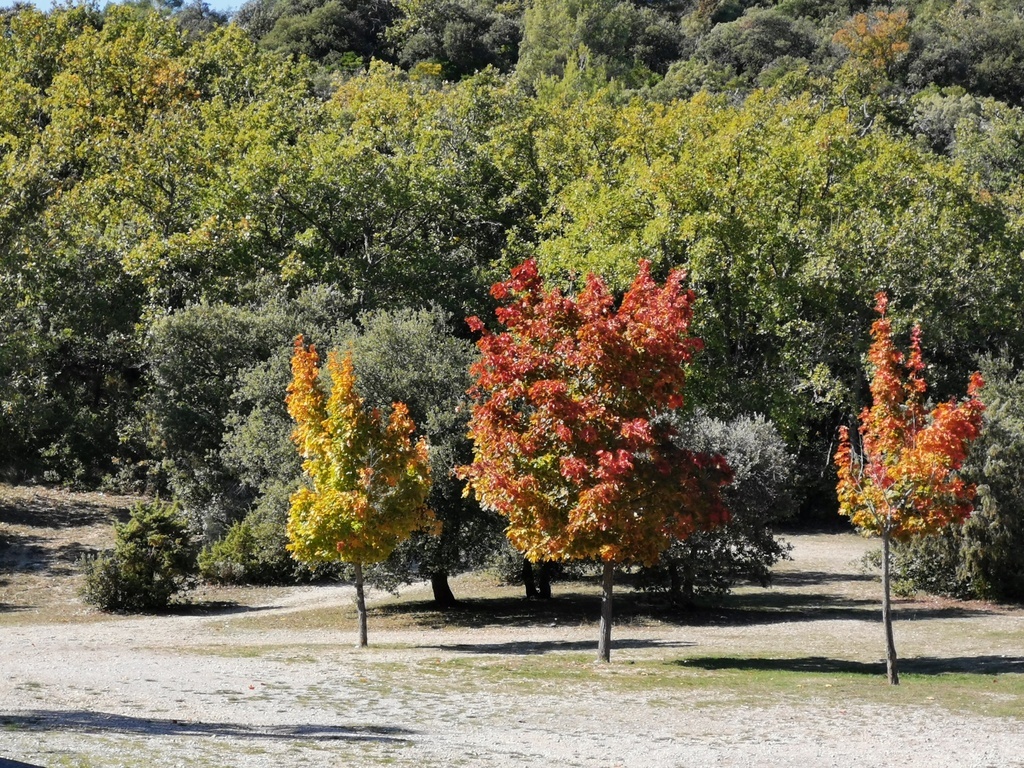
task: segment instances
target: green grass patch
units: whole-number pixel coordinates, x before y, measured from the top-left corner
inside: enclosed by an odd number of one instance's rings
[[[884,664],[821,658],[748,658],[721,656],[682,656],[670,659],[620,659],[608,665],[595,662],[592,654],[575,652],[540,655],[478,655],[426,657],[413,663],[368,662],[364,676],[393,694],[396,690],[463,695],[506,687],[520,694],[549,695],[571,701],[575,692],[598,688],[611,697],[642,693],[648,702],[677,706],[680,694],[700,706],[770,706],[777,703],[792,705],[822,703],[837,707],[858,705],[937,706],[956,713],[1024,719],[1024,659],[976,660],[974,671],[964,671],[964,659],[906,659],[902,666],[900,687],[887,685]]]

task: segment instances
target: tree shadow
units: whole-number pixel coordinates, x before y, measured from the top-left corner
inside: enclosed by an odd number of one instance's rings
[[[592,641],[514,641],[490,643],[435,644],[417,646],[421,648],[460,653],[488,655],[543,655],[555,652],[591,652],[597,649],[597,637]],[[696,643],[681,641],[666,641],[654,639],[612,639],[615,650],[650,648],[669,648],[692,647]]]
[[[707,611],[711,622],[741,625],[832,620],[880,621],[881,599],[847,597],[828,592],[787,592],[772,590],[727,595],[722,607]],[[990,615],[990,611],[964,605],[945,604],[939,605],[907,601],[894,604],[894,620],[899,621],[911,621],[976,617]]]
[[[600,614],[600,596],[577,593],[563,593],[549,600],[528,599],[521,596],[510,596],[460,599],[454,606],[441,611],[432,600],[409,601],[375,606],[372,610],[374,615],[401,617],[402,621],[429,628],[448,627],[474,629],[497,626],[508,627],[531,627],[542,625],[588,623]]]
[[[129,519],[129,509],[77,499],[73,500],[56,498],[45,496],[34,496],[26,499],[0,499],[0,521],[13,525],[41,528],[68,528],[92,526],[107,523],[124,522]]]
[[[772,573],[772,585],[776,587],[788,587],[797,588],[856,582],[870,582],[879,580],[879,576],[865,573],[852,574],[848,573],[833,573],[822,571],[786,571]]]
[[[251,606],[228,600],[204,600],[176,603],[159,612],[159,615],[188,616],[225,616],[254,613],[278,609],[281,606],[271,605],[265,605]]]
[[[30,710],[12,714],[0,715],[0,727],[8,729],[39,731],[58,730],[152,736],[200,736],[277,740],[307,739],[321,741],[367,741],[389,743],[407,743],[415,731],[393,726],[341,726],[306,724],[267,726],[220,722],[210,723],[186,720],[151,718],[78,710]]]
[[[0,757],[0,768],[45,768],[36,764],[30,764],[18,761],[7,759]]]
[[[805,657],[772,659],[729,657],[697,657],[678,660],[674,663],[680,666],[710,670],[729,670],[868,675],[872,676],[885,675],[886,667],[884,660],[876,662],[861,662],[823,657]],[[989,656],[971,657],[907,657],[899,660],[899,671],[906,674],[937,675],[952,673],[963,673],[985,675],[1010,674],[1024,674],[1024,657],[1014,656]]]
[[[673,604],[663,596],[634,591],[625,591],[615,595],[615,623],[619,626],[653,621],[674,626],[740,626],[833,620],[849,620],[875,622],[880,620],[880,599],[848,597],[831,592],[792,592],[770,589],[727,595],[720,606],[682,606]],[[401,623],[434,629],[445,628],[476,629],[495,626],[523,628],[527,627],[588,624],[598,621],[600,613],[600,597],[597,593],[563,592],[548,601],[509,596],[460,600],[454,608],[441,611],[429,600],[403,602],[377,606],[371,610],[375,616],[400,618]],[[989,611],[960,605],[938,605],[907,602],[895,605],[896,621],[962,618],[989,615]]]
[[[31,535],[7,535],[0,542],[0,566],[5,572],[34,573],[45,575],[66,576],[75,574],[77,561],[84,555],[97,553],[97,549],[77,543],[70,543],[52,547],[45,546],[43,537]]]

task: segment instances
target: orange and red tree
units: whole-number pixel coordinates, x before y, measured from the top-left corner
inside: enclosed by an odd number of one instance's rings
[[[839,479],[837,489],[841,514],[847,515],[862,531],[882,537],[883,620],[887,650],[887,673],[890,684],[899,684],[890,605],[890,543],[919,534],[932,534],[951,524],[962,522],[971,514],[974,489],[957,475],[972,442],[980,432],[984,407],[977,395],[983,385],[979,372],[971,376],[965,400],[939,403],[930,413],[924,407],[925,385],[920,328],[912,329],[909,357],[897,349],[892,341],[891,323],[886,314],[888,301],[884,292],[876,295],[876,310],[880,315],[870,328],[873,340],[868,355],[872,404],[860,413],[860,447],[855,447],[846,428],[841,428],[839,448],[835,456]]]
[[[468,319],[472,328],[483,334],[478,343],[483,356],[471,369],[475,379],[470,434],[474,441],[474,461],[461,471],[482,504],[506,516],[509,541],[533,562],[597,558],[604,563],[599,659],[609,661],[614,565],[633,562],[653,564],[673,539],[684,539],[694,530],[714,525],[728,518],[719,490],[732,475],[722,456],[693,453],[673,443],[674,432],[662,415],[682,407],[686,365],[702,344],[689,334],[694,294],[683,288],[684,273],[674,270],[661,287],[651,277],[649,264],[641,261],[637,278],[618,304],[601,279],[591,275],[576,298],[545,288],[534,261],[527,261],[513,270],[510,279],[492,286],[502,333],[487,333],[478,317]]]
[[[431,483],[428,447],[424,438],[413,444],[414,425],[404,404],[395,402],[386,420],[377,410],[367,411],[356,389],[351,357],[330,352],[326,367],[331,383],[329,395],[320,380],[319,356],[312,344],[307,348],[301,335],[296,341],[292,362],[293,377],[286,399],[288,411],[297,424],[292,436],[303,459],[303,468],[308,484],[292,495],[287,529],[288,549],[296,560],[311,564],[340,561],[354,565],[360,646],[368,645],[362,565],[387,559],[396,546],[414,531],[429,526],[433,516],[425,506]]]

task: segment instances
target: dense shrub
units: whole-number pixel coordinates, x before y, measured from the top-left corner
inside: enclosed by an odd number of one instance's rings
[[[734,482],[724,489],[724,497],[732,517],[727,524],[708,531],[697,531],[684,541],[674,542],[655,567],[642,569],[638,577],[638,585],[645,590],[667,592],[674,599],[690,604],[697,598],[721,598],[737,580],[752,580],[766,587],[770,582],[770,569],[778,560],[787,556],[789,547],[774,537],[773,524],[794,514],[794,502],[788,493],[792,483],[794,459],[772,422],[759,415],[739,417],[727,422],[701,414],[680,426],[680,441],[690,450],[723,454],[734,472]]]
[[[174,596],[192,586],[197,568],[191,530],[176,505],[157,501],[135,505],[127,522],[115,525],[115,548],[82,560],[85,573],[82,595],[85,601],[107,611],[153,611],[166,608]]]
[[[296,562],[286,549],[287,541],[286,529],[289,492],[293,486],[281,484],[267,490],[259,501],[245,517],[231,526],[223,538],[205,547],[198,557],[200,575],[205,581],[220,584],[282,584],[308,581],[337,574],[341,569],[331,564],[312,568]]]

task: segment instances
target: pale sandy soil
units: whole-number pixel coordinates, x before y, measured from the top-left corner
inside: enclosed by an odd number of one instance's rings
[[[0,573],[0,757],[42,766],[564,766],[680,768],[687,766],[1024,766],[1024,714],[1019,682],[1024,673],[1024,610],[930,600],[901,602],[896,641],[911,673],[896,692],[872,674],[847,675],[876,663],[882,646],[875,604],[878,584],[853,564],[869,543],[850,535],[795,535],[792,562],[781,565],[772,591],[740,590],[762,607],[751,614],[710,613],[691,623],[624,619],[614,629],[613,664],[592,663],[597,627],[589,621],[516,622],[511,626],[402,626],[371,612],[370,649],[354,649],[350,618],[337,630],[322,619],[323,610],[351,616],[351,591],[342,585],[207,594],[236,602],[234,609],[127,618],[97,615],[77,600],[69,559],[79,545],[98,546],[109,539],[110,502],[99,498],[93,512],[63,523],[59,515],[25,518],[0,504],[0,535],[5,543]],[[960,671],[991,678],[991,709],[957,706],[956,682],[937,688],[935,676]],[[768,670],[745,682],[743,667],[771,659]],[[421,585],[402,597],[409,601],[426,595]],[[797,674],[776,682],[770,670]],[[706,660],[725,657],[719,673]],[[48,496],[40,510],[63,503]],[[381,607],[395,598],[374,595]]]

